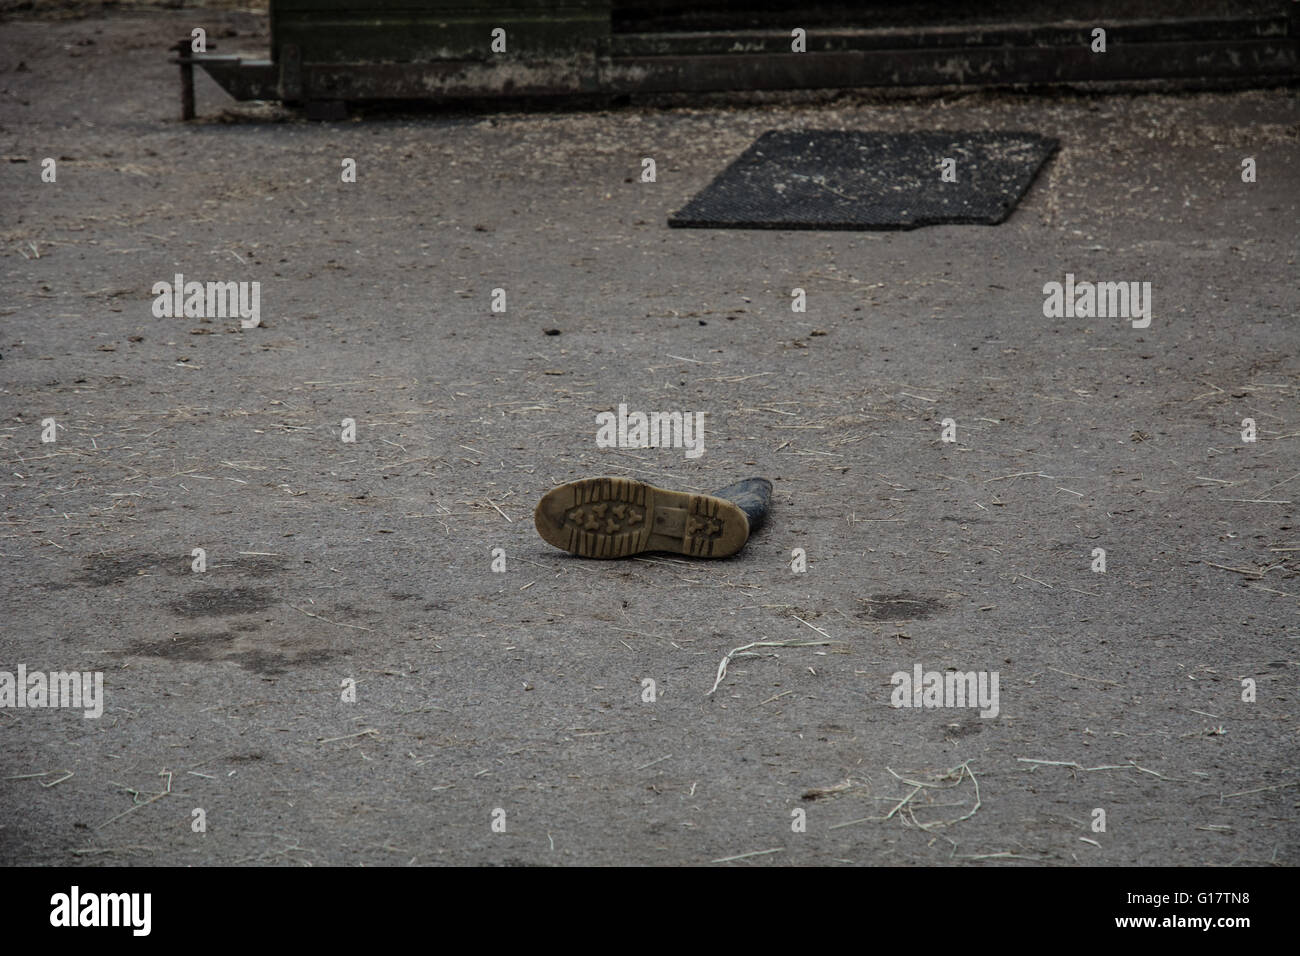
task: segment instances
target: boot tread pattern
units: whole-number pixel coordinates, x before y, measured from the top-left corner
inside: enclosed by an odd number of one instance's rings
[[[621,558],[651,550],[666,551],[701,557],[721,557],[736,553],[749,535],[745,514],[731,502],[714,496],[665,490],[633,479],[606,477],[580,480],[556,487],[543,498],[536,511],[536,524],[542,537],[555,546],[587,558]]]
[[[718,515],[720,510],[718,499],[697,495],[692,497],[690,512],[686,525],[686,535],[684,541],[686,553],[698,556],[711,556],[716,542],[724,534],[725,520]]]
[[[646,503],[648,488],[643,484],[615,478],[604,478],[575,483],[573,487],[574,504],[564,512],[562,523],[568,534],[568,551],[589,557],[610,558],[622,557],[644,550],[650,534]]]

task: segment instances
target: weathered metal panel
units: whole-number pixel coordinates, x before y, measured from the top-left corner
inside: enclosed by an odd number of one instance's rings
[[[1091,26],[1078,22],[930,23],[914,27],[815,27],[808,30],[806,53],[791,53],[789,31],[775,28],[619,33],[617,15],[625,0],[297,0],[271,0],[272,62],[199,55],[180,58],[183,82],[191,64],[202,66],[236,98],[277,98],[290,103],[411,98],[423,99],[599,93],[673,92],[925,85],[1041,84],[1151,79],[1296,77],[1300,70],[1300,2],[1261,15],[1131,20],[1110,23],[1106,55],[1090,52]],[[652,12],[681,11],[688,0],[638,0]],[[698,0],[697,11],[713,16],[740,0]],[[506,30],[506,53],[491,51],[492,29]],[[807,12],[828,14],[840,7],[813,5]]]
[[[931,26],[924,29],[830,27],[807,30],[806,40],[807,54],[853,50],[904,50],[967,49],[1015,47],[1090,48],[1092,25],[1039,25],[1010,23],[984,26]],[[721,31],[612,34],[610,50],[612,56],[705,55],[791,52],[790,32],[781,30],[729,30]],[[1258,40],[1283,40],[1292,32],[1286,17],[1273,17],[1250,20],[1131,21],[1111,30],[1111,47],[1203,41],[1248,43]]]
[[[506,31],[506,57],[539,59],[581,51],[596,52],[604,50],[610,34],[610,0],[484,0],[373,0],[367,4],[351,0],[271,0],[272,57],[278,59],[285,45],[297,46],[305,63],[413,63],[447,60],[486,60],[497,55],[491,49],[492,31],[498,27]]]
[[[599,92],[599,71],[594,58],[582,55],[548,60],[484,63],[476,61],[451,61],[397,64],[316,64],[303,66],[304,94],[308,99],[355,101],[378,99],[440,99],[505,96],[543,96]]]
[[[1150,45],[1114,47],[1103,57],[1093,56],[1088,49],[1013,47],[979,49],[846,51],[816,54],[781,54],[618,57],[601,76],[601,87],[612,92],[631,93],[720,90],[762,90],[923,85],[1042,84],[1053,83],[1226,76],[1293,76],[1298,73],[1295,43],[1258,41],[1229,47],[1213,42],[1167,44],[1154,51]]]

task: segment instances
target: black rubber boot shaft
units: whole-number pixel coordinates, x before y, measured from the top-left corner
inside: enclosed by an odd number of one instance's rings
[[[711,493],[715,497],[722,498],[731,501],[744,511],[748,520],[751,534],[757,530],[765,520],[770,509],[772,489],[772,483],[765,478],[753,477],[737,482],[722,489]]]

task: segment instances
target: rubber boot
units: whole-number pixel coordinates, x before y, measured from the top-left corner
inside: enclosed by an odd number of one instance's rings
[[[621,558],[649,551],[665,551],[698,557],[728,557],[740,551],[751,533],[765,520],[771,501],[771,484],[765,479],[753,478],[733,484],[711,495],[672,491],[632,479],[609,477],[584,479],[558,486],[546,493],[535,510],[535,523],[540,536],[555,547],[588,558]]]
[[[713,497],[729,500],[738,506],[746,514],[751,534],[763,524],[770,509],[772,491],[773,487],[770,481],[759,477],[753,477],[735,483],[712,493]]]

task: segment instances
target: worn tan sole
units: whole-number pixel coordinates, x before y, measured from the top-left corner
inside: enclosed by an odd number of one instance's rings
[[[719,497],[665,490],[637,480],[612,477],[584,479],[558,486],[544,496],[535,510],[535,523],[540,536],[551,545],[587,558],[621,558],[647,551],[666,551],[699,557],[727,557],[741,550],[749,535],[748,516],[735,504]]]

